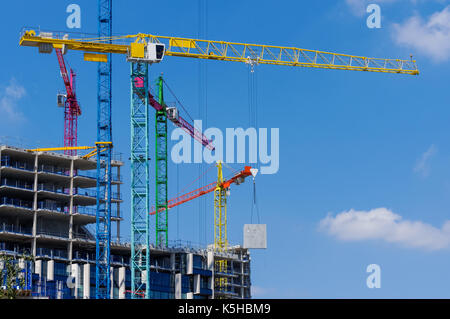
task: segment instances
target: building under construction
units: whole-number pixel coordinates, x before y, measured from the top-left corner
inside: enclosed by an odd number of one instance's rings
[[[16,147],[3,145],[0,149],[1,166],[0,171],[0,253],[19,256],[23,254],[30,254],[34,260],[32,279],[32,295],[51,298],[95,298],[96,254],[96,245],[95,234],[91,227],[96,223],[96,159],[85,159],[80,156],[64,155],[55,153],[31,151]],[[168,247],[150,245],[150,298],[204,299],[213,298],[250,298],[250,258],[249,251],[239,246],[230,247],[226,252],[215,251],[212,246],[203,248],[195,247],[179,242],[169,242]],[[110,298],[122,299],[131,297],[131,276],[130,265],[131,247],[130,243],[121,241],[121,223],[128,214],[123,214],[120,188],[122,181],[120,170],[124,163],[117,157],[112,160],[113,171],[111,184],[114,188],[111,198],[113,205],[111,221],[116,224],[116,235],[111,240],[110,277],[111,281]],[[142,273],[141,283],[146,283],[146,273]],[[218,265],[226,265],[225,269]]]

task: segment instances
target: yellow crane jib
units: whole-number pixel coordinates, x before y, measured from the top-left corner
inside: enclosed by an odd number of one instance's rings
[[[135,62],[156,63],[161,62],[164,56],[173,56],[248,63],[253,60],[258,64],[265,64],[332,69],[417,75],[419,71],[415,60],[374,58],[322,51],[280,46],[206,40],[144,34],[129,35],[97,38],[69,38],[67,33],[40,32],[38,36],[34,30],[28,30],[23,33],[20,39],[20,45],[25,46],[38,47],[40,53],[49,53],[53,48],[62,47],[66,50],[76,50],[85,52],[85,60],[103,62],[107,59],[106,53],[126,54],[128,61]]]
[[[75,147],[59,147],[45,148],[27,149],[28,152],[49,152],[56,151],[75,150],[86,150],[95,148],[95,146],[77,146]]]
[[[90,152],[80,158],[86,159],[90,158],[94,156],[98,153],[97,150],[99,148],[101,149],[100,152],[104,152],[107,148],[111,148],[112,146],[112,142],[97,142],[96,141],[95,146],[87,146],[65,147],[61,147],[43,148],[27,149],[28,152],[52,152],[56,151],[77,150],[91,150]]]

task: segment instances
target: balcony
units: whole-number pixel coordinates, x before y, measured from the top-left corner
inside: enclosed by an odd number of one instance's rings
[[[94,252],[90,253],[85,251],[74,251],[73,254],[72,258],[73,260],[89,262],[87,261],[95,261],[96,259],[95,253]]]
[[[40,191],[49,192],[58,195],[63,195],[70,196],[70,189],[66,187],[48,183],[39,183],[37,190]],[[73,196],[79,196],[88,197],[93,199],[97,199],[97,193],[96,189],[80,188],[73,188]],[[112,200],[121,201],[121,193],[116,192],[112,192]]]
[[[37,205],[37,209],[39,210],[43,210],[60,213],[68,213],[68,207],[63,205],[63,204],[48,200],[43,200],[45,201],[38,201]]]
[[[38,257],[42,257],[52,259],[62,259],[67,260],[68,256],[67,251],[65,250],[52,249],[44,248],[37,248],[36,255]]]
[[[30,248],[23,245],[19,245],[11,242],[0,242],[0,251],[9,255],[30,255]]]
[[[49,200],[45,200],[41,201],[38,201],[37,208],[38,211],[45,211],[53,213],[69,215],[69,208],[66,204],[62,204],[55,201]],[[96,217],[96,213],[97,211],[96,206],[76,206],[74,205],[72,209],[72,215],[83,215],[87,216]],[[117,209],[111,209],[111,218],[114,219],[121,218],[118,213]],[[0,199],[0,207],[2,204],[1,197]],[[33,203],[30,202],[30,210]]]
[[[73,208],[74,213],[72,214],[80,214],[92,216],[96,216],[97,209],[96,207],[82,206],[77,206]],[[111,218],[120,218],[116,209],[112,209],[111,212]]]
[[[172,268],[170,263],[170,259],[156,259],[150,258],[150,266],[157,269],[162,269],[171,270]]]
[[[31,182],[25,181],[9,178],[2,178],[0,181],[0,186],[7,186],[19,189],[30,190],[32,191],[33,189],[33,183]]]
[[[28,210],[32,210],[33,204],[33,202],[31,201],[23,200],[14,198],[4,197],[0,197],[0,206],[5,205],[5,206],[9,206],[17,208],[27,209]]]
[[[12,159],[8,156],[2,156],[1,159],[1,163],[0,163],[2,167],[6,167],[33,172],[34,170],[34,164],[32,164],[28,162],[21,161],[17,161]]]
[[[88,189],[78,188],[74,188],[74,195],[83,196],[87,197],[96,198],[97,197],[97,193],[96,189]],[[121,195],[121,193],[113,192],[112,193],[112,200],[118,200],[118,201],[122,200]]]
[[[42,230],[37,230],[36,235],[42,238],[56,239],[61,240],[66,240],[70,237],[69,236],[68,232],[64,232],[52,231],[44,230],[40,229]]]
[[[5,233],[14,234],[31,236],[32,235],[32,231],[31,227],[24,227],[20,225],[14,225],[5,223],[1,223],[3,224],[0,224],[0,231],[1,233]]]
[[[111,263],[114,263],[124,265],[129,265],[130,261],[130,257],[117,255],[111,255]]]
[[[82,233],[78,233],[74,232],[73,235],[73,239],[76,240],[80,240],[90,242],[95,242],[96,239],[95,239],[94,235],[90,234]]]
[[[89,170],[91,171],[83,170],[78,170],[75,176],[77,176],[81,177],[88,178],[95,180],[97,179],[96,172],[96,171]],[[111,174],[111,179],[113,183],[118,183],[122,182],[122,175],[116,174]]]
[[[49,165],[42,164],[38,165],[38,172],[42,172],[47,173],[60,175],[65,176],[70,176],[70,168],[63,168],[55,166]]]
[[[96,256],[95,252],[79,251],[74,251],[73,253],[73,257],[72,259],[76,261],[91,262],[95,262],[96,260]],[[110,261],[112,264],[129,265],[130,258],[127,256],[115,255],[111,254],[110,257]],[[95,269],[94,272],[95,274]]]
[[[96,198],[97,194],[97,191],[94,189],[89,189],[75,188],[73,189],[74,193],[73,195],[77,195],[82,196]]]

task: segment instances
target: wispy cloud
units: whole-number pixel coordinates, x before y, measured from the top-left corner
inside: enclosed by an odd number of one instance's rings
[[[437,148],[433,143],[421,156],[417,161],[415,167],[414,165],[413,171],[423,177],[428,177],[430,173],[430,161],[435,154],[437,153]]]
[[[352,210],[341,212],[335,216],[329,215],[320,221],[319,225],[319,229],[340,240],[345,241],[381,240],[390,243],[397,244],[401,246],[433,251],[449,248],[450,244],[450,220],[446,221],[440,229],[421,221],[413,221],[405,220],[399,215],[386,208],[377,208],[367,211]]]
[[[275,291],[271,288],[266,288],[254,285],[252,285],[251,288],[251,293],[253,297],[259,298],[266,297]]]
[[[24,87],[17,83],[17,82],[13,77],[9,83],[0,93],[0,115],[8,120],[15,121],[20,121],[24,120],[23,113],[19,111],[16,103],[26,95],[26,91]]]
[[[446,61],[450,59],[450,6],[446,6],[442,11],[438,11],[434,13],[426,19],[424,19],[417,14],[411,17],[402,23],[393,25],[393,39],[397,44],[414,49],[418,52],[427,56],[438,62]]]

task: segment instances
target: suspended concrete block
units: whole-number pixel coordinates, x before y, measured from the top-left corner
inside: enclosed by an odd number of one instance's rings
[[[266,224],[244,224],[243,235],[244,239],[243,240],[243,247],[250,249],[267,249],[267,241]]]

